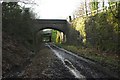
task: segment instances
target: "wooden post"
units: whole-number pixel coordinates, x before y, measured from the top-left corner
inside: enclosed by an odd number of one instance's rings
[[[73,21],[72,20],[71,16],[69,16],[69,22]]]

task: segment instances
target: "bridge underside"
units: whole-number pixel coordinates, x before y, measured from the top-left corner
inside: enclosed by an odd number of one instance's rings
[[[36,28],[36,31],[41,31],[39,30],[50,28],[50,29],[54,29],[60,31],[64,33],[66,33],[68,29],[67,22],[66,20],[56,20],[52,19],[54,20],[48,19],[37,19],[33,22],[35,23],[34,27]]]

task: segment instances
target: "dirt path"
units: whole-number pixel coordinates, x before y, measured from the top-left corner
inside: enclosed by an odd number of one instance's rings
[[[74,78],[74,76],[70,74],[69,70],[67,69],[57,57],[47,46],[43,45],[39,52],[38,52],[32,60],[31,64],[28,66],[27,66],[23,75],[23,76],[20,77],[29,78],[43,78],[41,79],[45,78],[43,79],[48,78],[54,78],[52,77],[57,78]]]
[[[31,64],[30,63],[28,67],[27,65],[25,72],[23,76],[25,78],[35,78],[44,77],[43,73],[42,75],[43,70],[44,70],[48,67],[48,63],[49,64],[52,57],[51,58],[52,55],[50,54],[52,54],[50,50],[44,46],[42,46],[42,47],[38,53],[34,55],[36,56],[32,59],[30,60],[32,61]]]

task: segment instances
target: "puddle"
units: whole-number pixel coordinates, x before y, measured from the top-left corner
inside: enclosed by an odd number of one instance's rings
[[[65,59],[64,62],[64,64],[70,71],[75,77],[76,78],[81,78],[85,80],[87,80],[84,78],[86,77],[80,74],[80,73],[72,64],[68,59]]]
[[[72,74],[76,77],[74,78],[80,78],[78,79],[86,80],[86,77],[80,74],[80,73],[72,64],[69,60],[64,58],[64,57],[60,55],[59,51],[53,49],[50,45],[46,44],[46,46],[48,46],[54,53],[62,62],[64,65],[71,73]]]

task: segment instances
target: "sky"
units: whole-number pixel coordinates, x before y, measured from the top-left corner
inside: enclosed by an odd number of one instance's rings
[[[85,0],[35,0],[35,3],[37,3],[37,5],[28,5],[26,6],[32,7],[34,13],[35,12],[37,14],[37,18],[42,19],[67,19],[68,17],[68,16],[72,15],[75,11],[79,7],[82,2],[83,4]],[[91,0],[86,0],[88,2]],[[104,0],[107,1],[109,0]],[[99,0],[101,1],[103,0]]]
[[[65,19],[74,12],[74,11],[79,5],[82,0],[35,0],[38,5],[33,7],[35,12],[36,12],[40,19]]]

